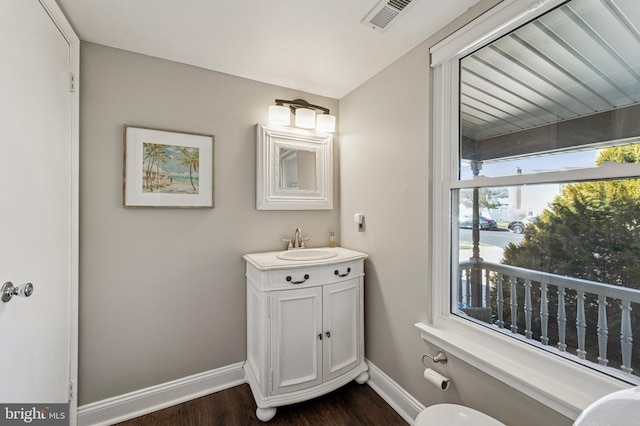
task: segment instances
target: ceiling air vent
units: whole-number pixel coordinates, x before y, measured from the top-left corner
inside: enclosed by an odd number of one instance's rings
[[[374,7],[374,8],[364,19],[362,23],[380,32],[385,32],[397,18],[414,0],[383,0]]]

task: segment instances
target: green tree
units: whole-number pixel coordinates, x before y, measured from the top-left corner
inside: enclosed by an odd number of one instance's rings
[[[526,228],[523,241],[519,245],[509,244],[504,251],[503,263],[510,265],[593,281],[640,289],[640,179],[623,179],[566,184],[561,192],[542,213],[534,224]],[[629,146],[606,148],[599,155],[595,163],[604,167],[603,162],[640,163],[640,143]],[[597,326],[597,301],[595,295],[588,295],[585,304],[588,334],[592,340],[587,342],[587,351],[593,359],[597,354],[595,337]],[[614,335],[619,328],[620,309],[618,303],[611,301],[608,306],[610,335]],[[610,337],[608,351],[612,357],[619,357],[619,340]],[[556,316],[554,304],[558,294],[549,294],[550,318]],[[632,320],[635,331],[640,324],[640,313],[635,308]],[[567,317],[575,319],[575,305],[567,307]],[[634,353],[637,360],[640,348],[637,339],[634,339]],[[575,332],[567,335],[568,343],[575,345]],[[567,291],[567,300],[575,299],[575,293]],[[550,321],[550,335],[555,326]],[[539,297],[532,303],[540,305]],[[517,318],[518,323],[522,324],[523,319]],[[518,305],[522,306],[523,302],[519,300]]]
[[[600,282],[640,288],[640,179],[626,179],[575,183],[566,185],[533,226],[527,227],[522,243],[518,245],[510,244],[505,250],[503,262],[507,264]],[[600,164],[606,161],[640,162],[640,145],[604,149],[599,155],[596,164]]]

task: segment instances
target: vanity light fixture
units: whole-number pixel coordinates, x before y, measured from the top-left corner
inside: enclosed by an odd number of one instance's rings
[[[335,131],[336,117],[332,115],[328,114],[319,114],[317,118],[316,130],[323,132],[332,133]]]
[[[282,125],[289,126],[291,122],[290,117],[290,113],[289,108],[281,105],[273,105],[269,107],[269,120],[270,124],[278,125]]]
[[[333,133],[335,130],[336,117],[330,114],[330,110],[327,108],[311,104],[306,101],[301,99],[289,100],[275,99],[275,105],[269,106],[269,124],[284,125],[289,126],[291,122],[289,113],[293,113],[295,117],[295,126],[307,129],[315,129],[321,132]],[[289,105],[288,109],[285,105]]]
[[[295,123],[297,127],[308,129],[314,129],[316,124],[316,114],[315,110],[308,108],[297,108],[295,111]]]

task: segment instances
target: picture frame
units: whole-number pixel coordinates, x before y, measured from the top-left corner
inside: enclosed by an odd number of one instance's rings
[[[214,135],[125,125],[124,132],[123,202],[124,208],[214,208]]]

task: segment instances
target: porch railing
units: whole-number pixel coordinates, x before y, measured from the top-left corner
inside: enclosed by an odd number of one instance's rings
[[[557,349],[563,352],[568,350],[567,328],[569,320],[575,320],[575,329],[572,333],[571,344],[575,346],[576,356],[583,361],[587,358],[587,350],[593,351],[597,345],[597,363],[603,366],[609,365],[608,350],[611,346],[609,340],[609,320],[619,324],[619,369],[632,375],[633,336],[632,323],[632,306],[640,304],[640,290],[614,285],[579,279],[495,263],[469,260],[460,262],[459,273],[458,304],[461,310],[467,312],[480,308],[489,313],[490,321],[484,320],[501,329],[508,328],[512,333],[522,335],[526,339],[539,341],[543,345],[550,345],[550,324],[553,330],[553,338],[557,343]],[[482,292],[482,307],[470,307],[474,290]],[[472,272],[476,267],[481,269],[481,283],[472,284]],[[555,321],[550,322],[550,312],[555,313]],[[595,336],[588,336],[588,332],[595,332]]]

